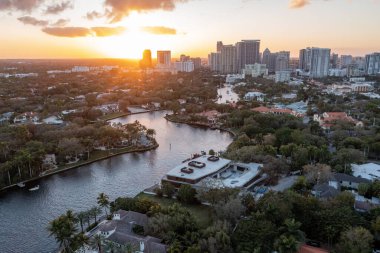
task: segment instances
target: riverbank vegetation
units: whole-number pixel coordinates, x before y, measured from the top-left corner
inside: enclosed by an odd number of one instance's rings
[[[97,122],[93,124],[73,124],[63,127],[51,125],[4,126],[0,127],[0,140],[1,147],[0,162],[0,188],[53,172],[76,166],[101,159],[115,154],[119,154],[127,152],[143,150],[157,144],[154,138],[155,132],[153,129],[147,129],[137,121],[133,123],[124,125],[119,124],[112,126],[103,122]]]
[[[60,244],[62,248],[69,247],[73,249],[80,247],[85,244],[90,245],[98,239],[92,233],[89,239],[83,233],[83,224],[88,221],[88,217],[92,217],[95,222],[102,209],[109,210],[111,214],[119,210],[133,211],[149,215],[149,227],[143,234],[160,238],[168,247],[168,253],[182,252],[189,253],[239,252],[237,253],[252,252],[266,253],[276,251],[283,253],[294,253],[304,244],[309,242],[329,249],[336,253],[359,252],[368,252],[379,239],[380,230],[379,221],[380,209],[373,209],[370,213],[366,214],[356,212],[353,207],[354,197],[350,194],[345,192],[327,201],[322,201],[309,195],[301,194],[298,188],[294,188],[283,193],[270,192],[257,201],[249,194],[239,194],[239,190],[226,188],[201,191],[190,193],[182,186],[176,196],[177,200],[166,196],[141,194],[134,198],[120,197],[111,202],[105,194],[100,194],[98,198],[99,206],[84,212],[76,213],[68,211],[50,223],[48,229]],[[191,196],[195,197],[191,203],[187,202],[183,196]],[[106,247],[106,242],[100,241],[101,247]],[[200,204],[200,202],[208,202],[207,206]]]

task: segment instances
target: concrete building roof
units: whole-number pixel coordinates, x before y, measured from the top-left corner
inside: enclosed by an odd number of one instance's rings
[[[166,174],[169,176],[194,180],[200,179],[214,173],[218,171],[226,166],[231,163],[231,161],[226,159],[220,158],[216,161],[210,161],[207,159],[211,156],[206,155],[196,158],[177,166]],[[198,163],[203,165],[205,166],[201,168],[189,165],[192,162]],[[191,169],[192,172],[188,174],[184,173],[182,169],[187,169],[185,168]]]
[[[355,177],[358,177],[370,180],[372,181],[376,180],[380,180],[380,165],[373,163],[368,163],[360,165],[356,164],[352,164],[352,168],[353,174]]]

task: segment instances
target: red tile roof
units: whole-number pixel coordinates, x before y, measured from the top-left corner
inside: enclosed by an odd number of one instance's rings
[[[297,253],[328,253],[328,251],[323,249],[314,247],[307,245],[302,245],[298,251]]]

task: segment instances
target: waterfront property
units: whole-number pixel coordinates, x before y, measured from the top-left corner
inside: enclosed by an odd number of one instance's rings
[[[89,233],[92,235],[98,234],[104,237],[104,243],[111,243],[120,248],[124,246],[132,246],[133,248],[140,249],[135,252],[146,253],[166,253],[166,245],[161,243],[162,240],[154,237],[148,236],[143,235],[147,229],[148,223],[148,219],[147,215],[131,211],[119,210],[113,214],[112,220],[105,220],[92,231]],[[88,252],[98,252],[92,249]]]
[[[162,181],[171,183],[178,187],[182,184],[189,184],[193,185],[200,182],[203,179],[213,174],[221,171],[229,167],[231,161],[226,159],[220,158],[215,156],[211,156],[203,155],[205,156],[200,156],[189,161],[183,163],[177,166],[166,174]]]
[[[203,155],[185,162],[177,166],[166,174],[162,180],[162,182],[170,183],[177,187],[183,184],[189,184],[197,188],[205,187],[208,188],[219,188],[223,187],[236,188],[241,188],[246,187],[253,183],[258,176],[263,165],[254,163],[245,164],[243,163],[234,163],[230,160],[215,156]]]

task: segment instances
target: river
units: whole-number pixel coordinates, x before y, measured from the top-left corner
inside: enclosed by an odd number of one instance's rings
[[[212,130],[199,128],[167,122],[164,118],[166,112],[155,112],[151,113],[140,114],[112,120],[112,122],[130,123],[138,120],[148,128],[156,129],[156,139],[160,146],[155,150],[143,153],[122,155],[86,166],[39,180],[40,190],[31,193],[26,189],[15,189],[0,196],[0,253],[34,253],[55,252],[58,246],[46,229],[49,222],[70,208],[76,212],[85,210],[92,206],[96,205],[96,199],[99,193],[103,192],[110,196],[111,201],[120,196],[133,197],[144,189],[158,182],[165,173],[192,154],[204,150],[214,149],[216,151],[224,150],[232,141],[230,134],[216,130]]]

